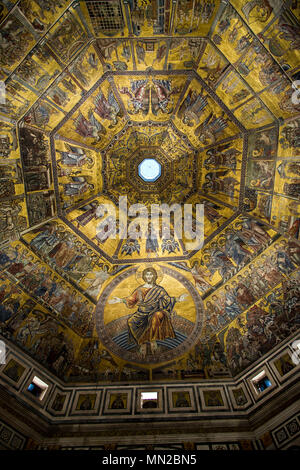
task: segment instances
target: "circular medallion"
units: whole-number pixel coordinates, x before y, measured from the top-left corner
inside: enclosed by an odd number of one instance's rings
[[[199,337],[203,324],[203,314],[204,310],[201,298],[191,282],[179,272],[164,266],[148,266],[142,269],[135,267],[127,270],[118,275],[104,290],[98,301],[96,312],[96,326],[99,337],[104,346],[112,353],[129,362],[148,364],[166,362],[182,355],[190,349]]]

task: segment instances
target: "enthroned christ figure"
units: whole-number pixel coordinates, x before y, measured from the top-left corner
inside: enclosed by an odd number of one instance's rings
[[[123,303],[129,308],[137,307],[137,310],[129,317],[128,322],[129,339],[138,345],[141,355],[145,358],[147,351],[147,342],[150,346],[151,354],[156,352],[158,347],[157,340],[163,340],[167,338],[175,338],[175,333],[172,325],[171,316],[176,302],[183,302],[188,294],[181,294],[178,298],[170,297],[164,288],[156,283],[157,277],[157,273],[154,268],[149,267],[143,270],[142,276],[144,284],[136,288],[131,295],[125,298],[114,297],[108,303]]]

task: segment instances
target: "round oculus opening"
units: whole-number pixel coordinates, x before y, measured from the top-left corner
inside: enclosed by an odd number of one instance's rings
[[[146,158],[139,164],[138,171],[139,176],[146,182],[153,182],[157,180],[161,175],[161,167],[160,163],[156,160],[151,158]]]

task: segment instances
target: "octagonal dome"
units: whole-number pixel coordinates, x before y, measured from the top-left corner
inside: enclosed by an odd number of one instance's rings
[[[299,103],[295,104],[293,82],[299,79],[299,60],[297,24],[298,2],[264,2],[267,8],[258,8],[253,1],[129,0],[44,2],[52,6],[43,10],[41,0],[5,1],[1,19],[2,35],[1,76],[6,88],[5,103],[0,103],[0,160],[1,294],[1,328],[10,340],[64,381],[107,382],[109,366],[114,381],[166,378],[171,370],[177,378],[218,378],[237,375],[293,332],[293,299],[289,299],[299,262]],[[114,237],[114,227],[108,224],[105,209],[109,204],[118,226],[122,215],[118,203],[121,196],[127,196],[128,204],[188,204],[192,206],[191,228],[198,226],[196,204],[204,205],[204,242],[201,249],[187,250],[189,233],[178,239],[172,223],[168,234],[161,222],[154,236]],[[177,307],[170,314],[169,342],[160,337],[157,350],[151,349],[151,340],[141,352],[137,343],[130,343],[127,328],[131,302],[114,305],[113,297],[126,298],[143,283],[143,269],[150,265],[157,272],[157,285],[164,288]],[[161,171],[152,176],[141,171],[151,159]],[[32,321],[40,326],[39,336],[26,334]],[[272,316],[275,330],[262,322]],[[63,344],[63,362],[55,345]],[[177,302],[183,293],[188,294],[186,302]],[[122,228],[125,232],[133,221],[128,219]],[[284,330],[285,316],[291,320]]]

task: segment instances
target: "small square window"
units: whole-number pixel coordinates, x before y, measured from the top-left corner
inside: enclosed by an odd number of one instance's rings
[[[141,408],[145,409],[146,408],[157,408],[158,406],[158,393],[156,392],[141,392]]]
[[[261,393],[267,389],[268,388],[272,386],[272,384],[268,376],[267,376],[265,371],[263,371],[260,373],[251,380],[252,383],[257,394]]]
[[[44,397],[48,388],[48,385],[36,376],[32,379],[32,380],[27,389],[27,391],[36,397],[41,401]]]

